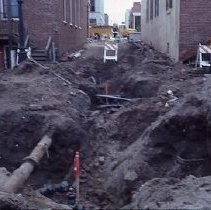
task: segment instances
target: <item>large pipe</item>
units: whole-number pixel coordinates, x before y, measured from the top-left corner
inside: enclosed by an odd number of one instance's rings
[[[39,163],[41,159],[44,155],[52,143],[52,139],[50,137],[46,136],[44,136],[34,149],[30,155],[24,159],[24,163],[17,169],[16,169],[8,179],[4,185],[2,191],[10,193],[14,193],[18,191],[19,188],[23,186],[23,185],[30,175],[34,169],[35,166]]]

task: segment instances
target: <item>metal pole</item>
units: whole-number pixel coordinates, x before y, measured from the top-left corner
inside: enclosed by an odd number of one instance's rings
[[[25,43],[24,29],[23,16],[22,12],[22,8],[23,0],[18,0],[18,2],[17,0],[18,4],[19,20],[19,28],[18,26],[19,34],[19,63],[20,63],[26,59],[27,57],[27,52],[25,50],[24,41]]]
[[[76,195],[76,203],[75,201],[76,206],[78,206],[80,197],[80,159],[79,152],[76,152],[74,159],[74,167],[75,179]]]
[[[9,23],[9,66],[11,69],[12,65],[12,20],[11,5],[11,0],[8,0],[7,11]]]

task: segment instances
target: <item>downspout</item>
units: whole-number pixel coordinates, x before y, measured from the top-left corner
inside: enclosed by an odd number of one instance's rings
[[[90,13],[90,3],[88,0],[87,5],[87,36],[89,39],[90,35],[90,26],[89,28],[90,20],[89,21]]]
[[[27,53],[26,53],[24,44],[25,40],[24,27],[23,17],[22,8],[23,0],[17,0],[18,4],[19,21],[18,29],[19,33],[19,60],[18,62],[20,63],[26,59],[27,59]]]
[[[12,23],[13,19],[12,21],[11,6],[11,0],[8,0],[7,11],[8,17],[7,17],[9,22],[8,33],[9,31],[8,35],[9,33],[9,44],[8,42],[9,46],[9,60],[8,67],[11,68],[12,68],[12,59],[13,61],[12,54],[12,41],[13,43],[12,38],[13,37],[12,30]]]

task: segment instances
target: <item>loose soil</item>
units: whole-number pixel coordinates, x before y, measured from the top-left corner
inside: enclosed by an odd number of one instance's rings
[[[49,157],[45,156],[18,195],[0,194],[1,203],[0,208],[7,207],[12,209],[24,207],[29,208],[68,208],[66,194],[57,193],[50,198],[56,202],[65,205],[61,206],[35,192],[45,184],[54,183],[59,183],[65,180],[74,181],[73,172],[73,158],[76,151],[80,151],[81,159],[81,202],[87,209],[146,208],[204,208],[209,206],[210,200],[208,194],[210,186],[209,181],[211,172],[210,151],[210,79],[209,75],[196,74],[190,67],[180,64],[174,64],[169,58],[143,43],[137,44],[119,43],[119,63],[111,62],[103,63],[103,42],[92,42],[87,45],[81,57],[76,60],[53,64],[44,63],[50,69],[45,69],[27,61],[15,69],[0,73],[0,166],[7,168],[1,170],[1,174],[7,174],[17,168],[45,134],[52,135],[53,143],[49,151]],[[109,94],[130,99],[132,101],[112,101],[121,107],[99,108],[102,103],[109,104],[96,98],[96,94],[106,94],[105,86]],[[170,89],[178,100],[171,100],[172,96],[167,93]],[[68,80],[69,84],[57,76],[59,75]],[[178,196],[186,195],[182,201]],[[190,192],[194,191],[194,197]]]

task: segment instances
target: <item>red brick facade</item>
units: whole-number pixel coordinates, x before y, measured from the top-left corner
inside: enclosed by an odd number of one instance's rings
[[[211,38],[211,0],[181,0],[180,3],[180,41],[179,45],[180,57],[181,60],[184,60],[184,57],[188,57],[188,54],[196,53],[196,49],[199,42],[203,42],[207,43]]]
[[[25,28],[31,39],[33,44],[34,45],[40,48],[44,48],[46,46],[49,36],[51,36],[56,44],[57,49],[58,47],[59,56],[66,52],[74,50],[80,47],[86,40],[88,33],[88,25],[87,27],[88,19],[88,0],[39,0],[25,0],[24,3],[23,11]],[[66,3],[66,16],[64,13],[64,3]]]
[[[57,49],[58,55],[61,56],[65,53],[73,51],[81,47],[85,42],[88,35],[88,0],[23,0],[23,15],[25,30],[27,35],[29,35],[32,46],[42,50],[46,47],[48,39],[50,36],[52,37]],[[8,44],[9,36],[10,35],[16,39],[13,45],[17,47],[18,36],[18,27],[17,29],[18,21],[16,20],[10,22],[6,19],[0,19],[0,51],[2,52]],[[2,4],[0,3],[0,8],[2,12]],[[9,59],[6,57],[5,61]]]

